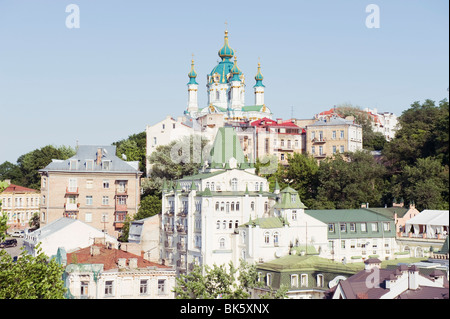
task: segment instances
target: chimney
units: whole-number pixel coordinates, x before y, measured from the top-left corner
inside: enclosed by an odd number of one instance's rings
[[[137,264],[138,259],[136,258],[129,258],[129,265],[130,269],[137,269],[138,267],[138,262]]]
[[[118,258],[118,268],[121,269],[126,268],[126,258]]]
[[[441,284],[443,287],[444,285],[444,275],[445,275],[442,271],[438,270],[434,270],[429,276],[433,278],[434,282]]]
[[[90,248],[90,252],[91,256],[96,256],[100,254],[100,246],[92,245]]]
[[[419,271],[417,266],[413,265],[408,270],[408,288],[411,290],[415,290],[419,288]]]
[[[370,270],[374,268],[376,268],[380,269],[381,265],[381,261],[379,259],[375,258],[370,258],[364,261],[365,266],[365,270]]]
[[[101,164],[102,152],[102,148],[98,148],[97,153],[97,165],[100,165]]]

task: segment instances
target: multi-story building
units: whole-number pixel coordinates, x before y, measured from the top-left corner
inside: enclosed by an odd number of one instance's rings
[[[283,121],[282,119],[272,120],[268,118],[263,118],[251,123],[256,129],[256,157],[261,159],[266,155],[275,155],[279,162],[285,165],[287,164],[287,159],[289,154],[298,153],[304,153],[306,145],[305,144],[305,130],[296,125],[293,120]]]
[[[175,272],[173,268],[146,260],[142,257],[123,250],[112,248],[108,248],[102,245],[93,245],[67,254],[65,259],[67,264],[64,275],[65,285],[68,289],[67,298],[84,299],[174,299],[175,297],[173,290],[175,286]]]
[[[382,133],[385,137],[387,141],[389,141],[394,138],[397,131],[400,128],[397,116],[390,112],[386,112],[378,113],[378,109],[373,109],[365,108],[364,111],[370,114],[372,118],[372,127],[374,132],[378,132]]]
[[[398,250],[396,239],[396,230],[394,220],[370,210],[361,208],[362,209],[345,209],[323,210],[305,210],[305,213],[327,224],[328,226],[328,249],[323,256],[337,261],[354,262],[359,262],[369,258],[394,259]]]
[[[306,152],[310,154],[319,161],[327,157],[333,157],[336,153],[353,152],[362,149],[363,144],[362,143],[363,135],[361,125],[356,124],[350,120],[343,119],[337,116],[333,116],[328,119],[320,119],[312,124],[306,125]]]
[[[125,221],[127,215],[133,216],[137,211],[140,201],[140,178],[142,174],[138,168],[138,162],[127,162],[116,156],[116,146],[79,146],[76,155],[66,160],[54,160],[47,166],[39,171],[41,179],[40,221],[43,226],[62,217],[66,217],[78,219],[106,232],[111,235],[118,236]]]
[[[9,228],[9,233],[15,229],[23,229],[28,228],[30,221],[35,214],[39,214],[39,208],[40,194],[37,190],[11,184],[0,194],[1,209],[1,213],[7,215],[7,225]]]
[[[295,247],[300,244],[326,248],[327,244],[326,236],[327,232],[326,224],[304,214],[304,206],[293,189],[277,190],[273,193],[269,191],[269,186],[266,179],[255,174],[255,169],[246,160],[233,127],[220,128],[213,145],[208,165],[195,175],[183,177],[170,186],[164,185],[162,200],[161,249],[161,257],[166,264],[176,266],[178,273],[189,271],[196,265],[228,264],[231,260],[236,266],[241,258],[250,262],[272,259],[276,253],[280,256],[288,254],[292,243]]]

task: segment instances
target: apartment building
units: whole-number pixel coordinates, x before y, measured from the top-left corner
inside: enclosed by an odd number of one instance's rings
[[[341,118],[337,116],[331,116],[333,117],[320,119],[312,124],[306,125],[306,152],[310,154],[319,161],[327,157],[333,157],[336,153],[353,152],[363,149],[363,139],[362,126],[354,123],[352,120]]]
[[[138,210],[140,199],[140,178],[142,174],[138,168],[138,162],[127,162],[116,156],[116,146],[78,146],[76,155],[66,160],[55,160],[43,169],[39,170],[41,177],[40,221],[43,226],[62,217],[66,217],[78,219],[113,236],[119,236],[127,215],[133,216]]]
[[[281,119],[274,120],[267,118],[263,118],[251,123],[256,129],[256,157],[260,159],[267,155],[275,155],[280,163],[286,165],[288,164],[287,160],[289,154],[298,153],[304,153],[306,145],[304,139],[305,141],[305,130],[298,126],[291,120],[284,121]]]
[[[10,184],[0,195],[1,209],[1,213],[7,215],[7,225],[9,228],[9,232],[13,231],[16,229],[23,229],[28,228],[30,220],[31,220],[34,214],[39,214],[39,208],[40,194],[37,190],[24,187],[18,185]]]

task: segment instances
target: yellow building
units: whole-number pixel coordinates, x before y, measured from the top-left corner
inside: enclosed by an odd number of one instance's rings
[[[363,144],[362,143],[363,135],[361,125],[357,124],[350,120],[341,118],[334,115],[333,117],[321,119],[316,121],[312,124],[306,125],[306,152],[310,154],[319,161],[327,157],[333,157],[336,153],[353,152],[362,149]]]
[[[29,222],[32,218],[34,214],[39,214],[39,206],[40,194],[37,190],[11,184],[0,194],[0,200],[2,203],[1,208],[1,212],[7,215],[7,226],[9,226],[8,232],[16,230],[21,230],[29,227]]]

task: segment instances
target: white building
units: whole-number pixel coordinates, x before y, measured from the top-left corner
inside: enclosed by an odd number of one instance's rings
[[[79,220],[65,217],[62,217],[32,232],[25,233],[24,240],[24,246],[26,251],[33,256],[37,255],[36,247],[39,243],[43,253],[50,257],[56,254],[59,248],[62,247],[68,252],[93,245],[96,238],[101,238],[105,243],[109,243],[113,247],[117,247],[118,241],[113,237],[100,230],[85,223]]]
[[[365,108],[364,111],[368,112],[372,117],[373,121],[372,126],[374,132],[378,132],[382,133],[385,137],[387,141],[389,141],[394,138],[396,133],[399,128],[399,123],[396,115],[390,112],[378,113],[378,109],[373,109]]]
[[[253,166],[246,161],[237,136],[232,127],[220,128],[213,145],[208,165],[199,174],[182,178],[170,187],[164,186],[162,201],[161,247],[161,257],[167,265],[174,265],[182,273],[192,269],[194,264],[204,265],[227,264],[232,261],[236,266],[241,258],[251,261],[258,261],[265,258],[273,259],[277,252],[279,256],[289,253],[290,243],[300,243],[307,237],[310,245],[313,237],[317,244],[326,245],[326,225],[302,213],[303,207],[295,191],[296,204],[290,210],[283,206],[277,206],[277,194],[270,192],[267,180],[255,174]],[[267,222],[272,226],[270,231],[278,231],[277,241],[281,246],[274,245],[272,239],[269,245],[265,240],[265,232],[260,231]],[[310,224],[307,235],[303,232],[306,221]],[[293,208],[298,209],[294,218]],[[253,225],[253,221],[257,221],[261,225]],[[286,194],[291,194],[292,190],[286,190]],[[247,231],[248,237],[243,236]]]
[[[112,248],[108,248],[100,245],[93,245],[67,254],[65,260],[67,264],[64,275],[65,285],[68,289],[67,297],[78,299],[173,299],[175,296],[172,290],[175,286],[175,269],[146,260],[140,256],[125,251]]]

